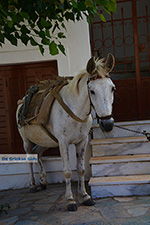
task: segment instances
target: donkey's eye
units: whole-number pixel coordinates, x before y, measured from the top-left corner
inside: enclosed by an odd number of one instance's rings
[[[90,93],[93,95],[95,95],[95,92],[92,90],[90,90]]]

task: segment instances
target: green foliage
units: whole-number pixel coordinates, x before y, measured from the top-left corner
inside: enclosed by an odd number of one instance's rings
[[[97,14],[104,23],[106,20],[103,13],[106,12],[110,14],[116,10],[116,0],[52,0],[0,0],[0,47],[4,44],[6,39],[10,41],[11,44],[17,46],[19,40],[26,45],[29,43],[33,46],[38,46],[41,54],[44,54],[44,46],[48,46],[50,54],[57,55],[59,51],[65,54],[65,49],[61,42],[61,40],[65,37],[64,33],[66,29],[65,25],[65,21],[78,21],[83,19],[83,15],[86,15],[87,21],[91,21]]]

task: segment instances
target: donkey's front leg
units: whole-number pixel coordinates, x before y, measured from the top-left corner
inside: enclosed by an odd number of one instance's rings
[[[76,211],[77,209],[77,205],[73,197],[73,195],[71,187],[71,180],[72,172],[70,167],[69,158],[68,147],[70,146],[63,141],[62,141],[60,142],[59,143],[60,152],[63,162],[63,167],[64,173],[66,184],[66,192],[65,196],[67,200],[68,204],[67,202],[68,206],[67,207],[68,211]]]
[[[80,196],[82,200],[82,203],[87,206],[90,206],[95,204],[90,195],[88,195],[87,191],[86,193],[85,182],[85,177],[84,179],[85,173],[85,154],[87,146],[88,140],[88,138],[82,141],[78,144],[76,146],[77,162],[77,170],[79,178],[78,191]]]

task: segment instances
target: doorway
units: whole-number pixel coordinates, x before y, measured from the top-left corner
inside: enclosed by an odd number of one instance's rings
[[[16,114],[17,103],[18,99],[20,99],[24,96],[27,89],[32,85],[36,83],[41,80],[52,79],[56,79],[58,75],[57,63],[56,59],[52,61],[39,62],[29,63],[18,64],[6,65],[1,65],[0,68],[0,154],[11,154],[16,153],[14,154],[24,153],[22,141],[17,129],[16,122],[16,118],[15,114]],[[58,155],[58,149],[54,149],[50,150],[48,154],[53,155]]]
[[[150,119],[150,1],[144,0],[119,0],[117,6],[117,12],[110,16],[108,15],[106,16],[107,22],[102,22],[99,18],[95,18],[95,20],[91,26],[90,29],[91,44],[92,54],[96,55],[97,51],[101,53],[102,56],[105,56],[109,53],[113,53],[116,59],[116,64],[115,69],[112,74],[112,78],[117,88],[115,99],[113,114],[116,121],[122,121],[139,120]]]

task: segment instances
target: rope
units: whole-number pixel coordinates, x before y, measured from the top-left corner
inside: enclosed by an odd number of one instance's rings
[[[148,141],[150,141],[150,133],[144,130],[143,131],[139,131],[127,128],[121,126],[115,125],[114,126],[120,129],[127,130],[127,131],[136,133],[140,134],[145,135]]]

